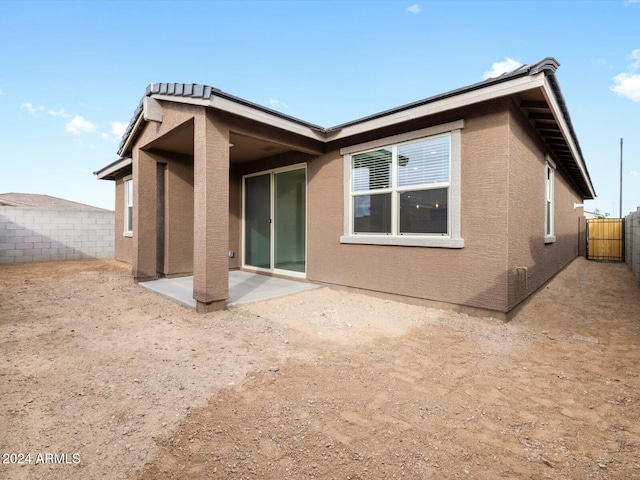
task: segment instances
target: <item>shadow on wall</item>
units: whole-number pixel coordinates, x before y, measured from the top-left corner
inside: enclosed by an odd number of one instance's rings
[[[28,262],[113,258],[114,250],[114,212],[76,212],[29,210],[7,207],[13,210],[9,212],[0,212],[0,263],[4,264]]]
[[[497,285],[506,285],[507,302],[506,307],[507,311],[503,319],[507,321],[511,320],[535,293],[583,252],[580,244],[583,239],[576,234],[557,236],[554,243],[544,244],[544,237],[541,236],[529,239],[529,256],[521,261],[522,265],[513,266],[502,275],[498,276],[493,282],[489,282],[490,287],[468,299],[468,305],[482,305],[486,301],[486,297],[495,291]]]

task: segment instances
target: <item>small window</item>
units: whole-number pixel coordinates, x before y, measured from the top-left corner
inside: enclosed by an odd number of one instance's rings
[[[124,179],[124,187],[125,192],[124,205],[125,205],[124,212],[124,236],[133,236],[133,180],[130,176]]]
[[[555,165],[548,158],[545,168],[545,243],[550,243],[555,242],[554,215],[554,181]]]

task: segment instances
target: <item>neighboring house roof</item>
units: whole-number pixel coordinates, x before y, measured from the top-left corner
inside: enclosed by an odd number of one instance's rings
[[[326,142],[425,116],[470,105],[484,101],[537,89],[541,91],[543,100],[522,100],[520,107],[554,156],[563,167],[585,198],[595,198],[595,192],[586,164],[555,74],[559,64],[554,58],[546,58],[538,62],[523,66],[495,78],[490,79],[329,128],[324,128],[234,96],[212,87],[198,84],[164,83],[155,83],[148,86],[123,136],[118,153],[123,157],[130,154],[130,145],[140,125],[146,120],[148,103],[155,100],[185,103],[215,108],[280,127],[305,136]],[[121,159],[95,173],[101,178],[108,178],[103,172],[123,160]]]
[[[0,206],[23,207],[29,207],[66,210],[91,211],[110,211],[105,209],[46,195],[39,194],[19,193],[5,193],[0,195]]]

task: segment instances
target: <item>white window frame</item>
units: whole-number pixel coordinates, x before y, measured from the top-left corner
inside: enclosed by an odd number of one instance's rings
[[[555,206],[555,189],[554,184],[556,165],[551,158],[547,155],[545,165],[545,185],[544,220],[545,244],[556,242],[555,229],[555,216],[554,212]]]
[[[339,153],[343,155],[344,175],[344,233],[340,238],[341,243],[352,244],[392,245],[407,246],[453,248],[464,248],[464,240],[461,236],[460,218],[461,202],[461,131],[464,127],[464,119],[376,140],[342,148]],[[416,186],[399,189],[394,184],[392,189],[377,189],[375,193],[393,192],[392,199],[392,234],[354,234],[353,228],[352,155],[384,147],[396,150],[399,144],[415,141],[440,135],[450,135],[450,174],[448,183],[435,185],[429,188],[448,188],[448,234],[399,234],[398,208],[396,198],[399,191],[420,189]],[[392,179],[396,176],[394,172]]]
[[[133,175],[130,175],[123,178],[124,192],[124,197],[123,236],[129,237],[133,237],[133,222],[131,229],[128,229],[129,221],[129,206],[133,214],[134,201],[133,196],[134,196],[133,189]],[[129,191],[129,185],[131,185],[131,191]]]

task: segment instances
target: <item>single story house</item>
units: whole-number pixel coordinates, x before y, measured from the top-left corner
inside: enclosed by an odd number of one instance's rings
[[[555,74],[559,63],[550,57],[507,74],[330,128],[320,127],[203,85],[167,83],[149,85],[121,141],[118,160],[96,172],[97,178],[115,181],[116,209],[116,259],[131,263],[136,282],[165,277],[194,275],[193,295],[200,313],[223,308],[228,294],[228,270],[235,269],[298,278],[428,305],[506,318],[513,309],[579,254],[582,209],[575,206],[596,195]]]

